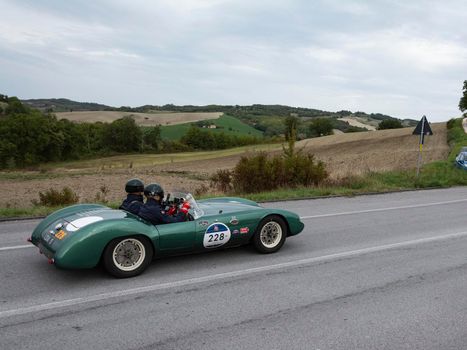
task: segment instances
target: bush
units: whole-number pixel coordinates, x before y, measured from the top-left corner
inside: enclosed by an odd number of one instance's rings
[[[333,130],[334,126],[333,121],[329,118],[315,118],[317,119],[313,119],[309,126],[309,135],[312,137],[317,137],[331,135],[333,134]]]
[[[201,186],[196,187],[194,191],[194,195],[198,198],[202,196],[207,194],[209,190],[209,188],[204,184],[199,185]]]
[[[400,120],[394,119],[387,119],[380,122],[377,129],[379,130],[392,129],[403,128],[403,126]]]
[[[232,175],[231,171],[227,170],[224,170],[220,169],[222,170],[218,170],[215,174],[210,177],[211,186],[214,187],[219,191],[224,192],[228,192],[232,190],[232,186],[231,181]]]
[[[161,145],[161,152],[164,153],[169,153],[184,152],[193,151],[193,149],[188,146],[187,145],[180,142],[181,141],[162,140]]]
[[[73,192],[69,187],[65,187],[60,191],[54,189],[50,189],[44,192],[39,192],[39,202],[33,201],[33,205],[53,206],[68,205],[77,203],[79,199],[78,195]]]
[[[314,156],[308,153],[298,153],[287,157],[279,155],[268,157],[266,153],[262,152],[255,155],[242,157],[235,167],[231,172],[224,170],[219,170],[216,174],[211,177],[211,181],[216,185],[218,189],[226,192],[232,187],[236,192],[251,193],[274,190],[278,188],[285,187],[294,188],[302,186],[315,186],[319,184],[328,177],[324,164],[320,161],[316,162]]]
[[[450,147],[451,147],[451,151],[447,161],[453,162],[459,151],[461,147],[467,146],[467,135],[464,131],[462,124],[462,118],[458,118],[456,119],[452,119],[448,122],[447,129],[448,127],[447,137],[447,141]]]

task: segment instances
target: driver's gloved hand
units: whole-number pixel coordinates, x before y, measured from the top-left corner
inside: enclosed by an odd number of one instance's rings
[[[184,213],[185,215],[189,213],[188,212],[191,207],[190,203],[186,201],[182,204],[182,205],[180,209],[180,212]]]
[[[177,210],[175,206],[171,206],[167,212],[167,214],[172,216],[175,215]]]

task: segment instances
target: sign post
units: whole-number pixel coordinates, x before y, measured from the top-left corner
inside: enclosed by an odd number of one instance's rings
[[[418,178],[420,171],[420,170],[422,163],[422,152],[424,141],[425,135],[433,135],[431,128],[427,119],[424,115],[417,125],[413,132],[413,135],[420,135],[419,142],[419,152],[417,164],[417,178]]]

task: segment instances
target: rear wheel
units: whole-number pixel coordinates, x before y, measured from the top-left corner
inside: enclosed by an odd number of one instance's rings
[[[273,253],[277,251],[281,248],[285,241],[287,234],[287,228],[286,224],[282,218],[278,216],[274,215],[265,218],[260,222],[253,238],[253,244],[256,250],[262,253]]]
[[[152,260],[153,252],[152,246],[148,239],[144,237],[123,237],[112,240],[107,246],[104,252],[103,260],[105,269],[114,276],[120,278],[132,277],[140,274],[145,270]]]

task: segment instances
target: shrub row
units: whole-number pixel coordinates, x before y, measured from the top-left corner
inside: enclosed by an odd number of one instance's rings
[[[329,176],[323,162],[315,160],[314,155],[307,153],[298,153],[287,156],[280,155],[270,156],[263,152],[254,155],[242,157],[235,167],[232,171],[224,170],[217,171],[211,178],[211,183],[219,190],[225,192],[232,189],[236,192],[243,193],[251,193],[274,190],[283,187],[293,188],[302,186],[318,185]]]

